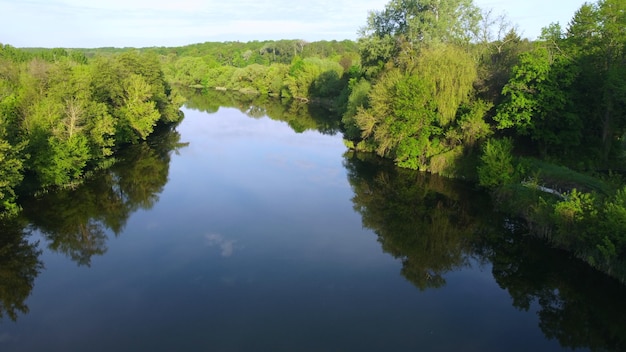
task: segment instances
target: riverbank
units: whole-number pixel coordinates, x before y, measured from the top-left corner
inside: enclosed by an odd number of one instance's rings
[[[566,167],[531,158],[516,157],[510,159],[506,166],[501,159],[499,170],[510,170],[500,174],[498,183],[485,183],[485,168],[495,168],[488,156],[484,154],[479,169],[479,183],[490,189],[497,210],[514,217],[520,218],[526,223],[529,234],[543,239],[551,246],[568,251],[591,266],[626,284],[626,261],[624,255],[626,251],[626,189],[620,176],[612,173],[591,175],[574,171]]]

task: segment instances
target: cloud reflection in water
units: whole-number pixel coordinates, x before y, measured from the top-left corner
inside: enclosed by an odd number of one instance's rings
[[[220,248],[222,257],[229,257],[233,255],[234,249],[235,240],[231,240],[225,239],[223,235],[217,234],[206,234],[205,237],[207,246],[212,247],[216,246]]]

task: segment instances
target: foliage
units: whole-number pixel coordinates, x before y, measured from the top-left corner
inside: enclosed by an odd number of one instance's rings
[[[582,123],[572,104],[572,97],[568,91],[573,83],[577,68],[571,66],[571,60],[564,55],[552,53],[545,47],[540,47],[532,51],[521,55],[519,65],[513,69],[513,75],[502,91],[505,99],[498,109],[498,113],[494,118],[500,129],[509,128],[514,128],[519,135],[528,136],[538,143],[539,150],[545,155],[559,153],[563,155],[579,145],[582,133]]]
[[[141,75],[131,74],[128,78],[123,81],[123,106],[120,110],[120,121],[118,131],[118,138],[123,141],[135,142],[139,139],[143,140],[152,133],[154,127],[161,116],[156,108],[156,102],[151,100],[152,94],[152,88]]]
[[[433,89],[432,100],[436,107],[437,111],[437,121],[438,125],[444,127],[450,125],[454,120],[460,105],[468,100],[473,88],[473,84],[477,76],[476,65],[472,58],[468,53],[456,46],[439,46],[426,50],[422,50],[418,58],[416,67],[412,70],[411,74],[423,77]]]
[[[115,56],[88,59],[74,50],[55,49],[49,50],[22,50],[3,45],[0,51],[0,59],[3,63],[0,75],[0,148],[3,152],[0,161],[0,171],[3,181],[0,185],[0,214],[15,214],[16,188],[20,187],[26,190],[70,185],[80,181],[87,171],[100,165],[123,145],[145,139],[158,123],[166,124],[178,121],[181,117],[178,110],[180,100],[165,81],[158,58],[154,55],[125,52]]]
[[[4,215],[14,215],[17,213],[18,209],[16,202],[17,195],[14,190],[21,182],[23,178],[23,155],[21,155],[23,145],[14,146],[10,145],[7,141],[0,139],[0,209],[4,210],[4,214],[0,214],[0,218]]]
[[[391,68],[386,70],[369,90],[368,105],[357,109],[356,114],[352,115],[354,110],[350,105],[344,116],[347,132],[346,137],[367,146],[381,156],[393,158],[399,166],[415,169],[431,169],[431,158],[438,155],[445,154],[456,148],[460,141],[466,141],[468,146],[487,135],[489,129],[483,121],[488,105],[478,102],[474,104],[470,103],[470,94],[473,82],[476,78],[476,66],[469,55],[458,47],[439,45],[421,51],[408,69]],[[461,110],[462,105],[471,107],[464,114]]]
[[[355,120],[355,117],[360,109],[365,109],[369,108],[369,103],[368,96],[372,85],[367,80],[363,79],[358,80],[354,78],[350,80],[349,87],[349,96],[346,105],[345,111],[342,117],[342,122],[345,131],[344,134],[346,139],[353,140],[361,140],[361,132]]]
[[[22,200],[24,217],[28,220],[32,228],[38,230],[47,242],[50,249],[65,254],[79,265],[90,266],[92,257],[106,253],[108,236],[111,232],[116,235],[121,233],[130,214],[140,208],[149,209],[155,204],[167,180],[171,153],[184,146],[179,141],[181,135],[170,129],[159,131],[150,139],[128,147],[116,154],[119,161],[107,169],[98,171],[89,179],[74,188],[68,188],[46,193],[36,198],[26,198]]]
[[[380,38],[389,37],[405,37],[407,41],[416,45],[435,43],[443,43],[466,44],[477,34],[480,15],[479,9],[473,5],[472,0],[448,0],[444,1],[434,0],[392,0],[386,5],[384,10],[370,12],[367,20],[367,24],[362,30],[362,36],[372,36]]]
[[[478,76],[475,86],[477,95],[483,99],[495,105],[499,105],[502,100],[501,92],[504,87],[511,78],[513,67],[519,64],[519,59],[520,55],[532,49],[532,43],[527,39],[522,39],[514,27],[511,27],[506,18],[502,17],[495,20],[490,19],[490,12],[483,16],[484,26],[483,31],[486,32],[483,39],[477,47],[477,55],[479,59]],[[493,30],[495,34],[489,32]],[[492,29],[495,25],[496,29]]]
[[[205,77],[202,81],[202,87],[210,89],[230,90],[250,94],[258,94],[282,97],[288,99],[296,98],[301,100],[318,99],[326,99],[335,100],[347,86],[344,69],[338,61],[329,59],[296,57],[289,65],[279,63],[268,65],[253,64],[240,68],[229,66],[218,66],[208,69]]]
[[[594,176],[576,171],[566,167],[535,158],[521,157],[519,167],[522,174],[519,176],[528,179],[532,179],[535,183],[555,189],[561,192],[568,192],[575,188],[583,192],[595,192],[604,195],[609,195],[616,191],[617,184],[622,181],[618,181],[605,180],[597,175]]]
[[[513,182],[514,172],[512,149],[513,147],[511,138],[503,139],[490,139],[484,144],[481,158],[482,164],[478,167],[479,183],[481,186],[490,187],[505,185]]]
[[[621,155],[622,144],[617,143],[626,130],[625,110],[626,106],[626,68],[623,63],[626,58],[626,35],[623,30],[626,25],[626,4],[619,0],[602,0],[594,4],[585,4],[577,11],[565,35],[564,49],[574,57],[580,70],[573,85],[573,92],[576,109],[586,119],[583,121],[585,133],[582,143],[595,146],[598,153],[589,156],[606,165],[614,158]]]
[[[458,120],[458,130],[449,130],[448,139],[452,140],[456,139],[463,145],[470,147],[474,147],[476,143],[480,142],[492,134],[491,126],[484,120],[493,105],[483,100],[478,99],[469,103],[461,104],[457,112]]]
[[[544,181],[573,188],[572,177],[561,182],[554,176],[561,172],[555,173],[539,169],[531,172],[535,174],[536,179],[523,185],[513,184],[499,186],[495,191],[498,207],[501,211],[518,216],[525,220],[530,231],[550,242],[553,246],[567,250],[580,259],[610,275],[622,281],[626,281],[626,263],[623,258],[626,251],[626,244],[624,236],[624,228],[626,212],[625,191],[621,189],[614,193],[598,193],[594,191],[581,191],[576,189],[564,190],[541,186]],[[585,182],[595,188],[606,190],[607,186],[597,181],[589,182],[581,175],[583,188],[592,189]]]

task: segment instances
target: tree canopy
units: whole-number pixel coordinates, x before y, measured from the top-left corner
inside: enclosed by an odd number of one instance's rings
[[[0,184],[0,210],[4,213],[15,213],[16,188],[33,189],[65,186],[80,181],[88,171],[105,165],[114,152],[124,145],[144,140],[153,132],[156,125],[172,123],[180,120],[179,108],[181,101],[172,91],[165,79],[157,56],[153,54],[140,54],[136,52],[127,52],[111,57],[96,57],[90,60],[73,50],[26,51],[3,45],[0,49],[0,149],[0,174],[3,180]]]

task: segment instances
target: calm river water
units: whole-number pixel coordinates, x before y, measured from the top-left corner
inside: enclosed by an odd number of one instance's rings
[[[305,105],[283,108],[236,103],[220,108],[213,102],[194,102],[184,109],[185,120],[173,130],[163,131],[156,139],[128,150],[114,167],[95,176],[78,188],[23,201],[24,217],[2,227],[6,237],[0,245],[0,351],[489,351],[555,351],[577,349],[620,351],[626,349],[626,289],[556,250],[549,249],[518,230],[519,226],[493,212],[487,196],[465,184],[397,168],[373,157],[348,153],[334,124]]]

